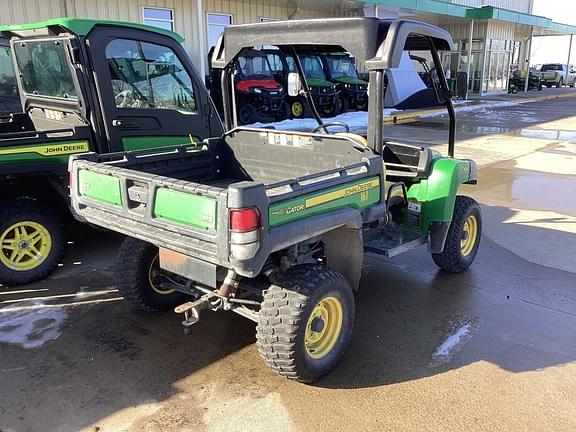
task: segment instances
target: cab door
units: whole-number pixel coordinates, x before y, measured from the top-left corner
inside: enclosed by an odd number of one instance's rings
[[[101,26],[95,28],[87,37],[87,46],[95,73],[97,98],[101,107],[106,136],[111,151],[133,150],[191,143],[213,136],[218,136],[223,132],[222,127],[204,87],[182,46],[171,37],[143,30],[110,26]]]

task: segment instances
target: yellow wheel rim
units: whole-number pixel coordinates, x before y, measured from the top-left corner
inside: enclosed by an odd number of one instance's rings
[[[149,281],[150,286],[155,293],[162,295],[168,295],[174,293],[174,289],[167,289],[162,287],[160,280],[160,274],[159,255],[157,254],[150,264],[148,275]]]
[[[0,240],[0,262],[8,268],[14,271],[28,271],[36,268],[45,262],[52,248],[52,239],[48,229],[39,223],[31,221],[22,221],[9,227],[1,233]]]
[[[306,350],[309,356],[315,359],[320,359],[330,353],[337,341],[342,328],[343,318],[343,308],[340,300],[334,297],[326,297],[319,302],[314,308],[307,322],[305,333],[305,344]]]
[[[302,115],[303,111],[303,107],[301,103],[299,102],[294,102],[291,107],[292,115],[296,117],[300,117]]]
[[[478,232],[478,223],[476,218],[474,215],[470,215],[465,221],[463,229],[461,242],[460,245],[461,252],[463,256],[468,256],[472,251],[476,243]]]

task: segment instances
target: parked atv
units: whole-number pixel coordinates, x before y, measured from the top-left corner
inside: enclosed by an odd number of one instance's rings
[[[342,103],[338,97],[339,93],[338,86],[327,80],[325,72],[319,56],[313,55],[308,55],[300,57],[306,76],[306,80],[311,92],[314,104],[320,115],[325,116],[331,116],[339,114],[342,110]],[[296,71],[296,68],[293,56],[285,53],[277,49],[264,49],[260,51],[266,54],[276,80],[282,83],[285,88],[287,88],[288,82],[288,74]],[[303,95],[291,96],[287,95],[286,100],[289,110],[289,116],[294,119],[312,117],[311,109]]]
[[[508,93],[516,94],[520,90],[524,91],[525,85],[525,77],[521,77],[517,70],[509,77],[508,89]],[[528,91],[536,89],[536,90],[541,91],[543,87],[540,77],[538,73],[531,70],[529,75],[528,86]]]
[[[240,124],[248,124],[263,120],[283,120],[287,115],[287,108],[284,104],[284,86],[275,80],[266,55],[255,50],[244,50],[241,55],[237,57],[236,62],[235,88],[237,92],[236,107]]]
[[[346,53],[327,53],[320,56],[330,81],[337,83],[340,91],[340,98],[343,112],[348,111],[349,109],[361,111],[366,110],[368,105],[368,97],[367,93],[368,87],[368,82],[360,79],[352,57]]]

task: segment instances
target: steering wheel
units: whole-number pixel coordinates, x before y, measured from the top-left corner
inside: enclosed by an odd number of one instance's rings
[[[317,133],[321,131],[324,131],[324,133],[329,134],[327,130],[328,127],[339,126],[337,127],[341,127],[345,130],[346,134],[350,132],[350,128],[349,125],[343,122],[337,121],[330,121],[318,126],[312,130],[312,133]]]

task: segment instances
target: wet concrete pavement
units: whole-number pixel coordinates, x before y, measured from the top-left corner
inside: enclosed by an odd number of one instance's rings
[[[0,293],[0,431],[373,431],[459,431],[463,430],[572,431],[576,429],[576,121],[576,97],[557,102],[541,102],[459,115],[457,155],[478,160],[480,184],[465,189],[482,203],[485,234],[475,263],[466,274],[452,275],[438,271],[424,248],[387,260],[374,255],[366,255],[353,340],[341,364],[328,377],[311,387],[277,378],[260,359],[254,344],[255,324],[227,313],[205,313],[191,336],[183,336],[177,315],[134,313],[115,293],[112,270],[119,237],[81,227],[71,230],[69,252],[61,270],[44,282]],[[444,118],[432,117],[418,123],[386,127],[386,136],[409,138],[445,149]]]

